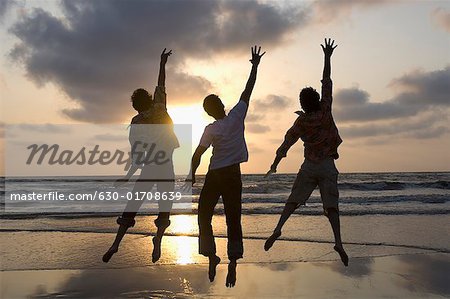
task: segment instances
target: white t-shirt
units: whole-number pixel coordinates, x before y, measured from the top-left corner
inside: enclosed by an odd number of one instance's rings
[[[206,147],[213,146],[213,153],[210,162],[209,169],[216,169],[247,161],[248,159],[248,152],[244,136],[244,120],[249,106],[243,101],[239,101],[237,105],[222,119],[216,121],[206,127],[200,141],[200,145]]]

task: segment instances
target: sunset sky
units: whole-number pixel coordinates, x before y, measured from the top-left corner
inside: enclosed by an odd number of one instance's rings
[[[250,69],[250,46],[259,44],[267,52],[261,63],[246,122],[246,136],[250,158],[242,167],[244,173],[261,173],[267,171],[286,131],[296,118],[294,111],[299,110],[298,93],[304,86],[311,86],[319,90],[323,63],[323,55],[320,45],[325,37],[333,37],[338,45],[332,58],[332,78],[334,82],[334,116],[343,140],[337,165],[341,172],[403,171],[450,171],[450,1],[354,1],[350,0],[328,1],[107,1],[38,1],[0,1],[0,61],[1,113],[2,125],[21,123],[39,124],[104,123],[128,123],[135,112],[128,101],[134,88],[143,87],[153,92],[156,83],[160,53],[166,46],[174,51],[167,65],[167,88],[169,112],[176,123],[193,123],[193,144],[197,144],[205,125],[212,121],[201,108],[202,100],[208,93],[216,93],[222,98],[228,110],[237,102],[246,82]],[[302,143],[298,142],[280,165],[279,172],[297,172],[303,157]],[[205,173],[209,157],[204,156],[199,173]]]

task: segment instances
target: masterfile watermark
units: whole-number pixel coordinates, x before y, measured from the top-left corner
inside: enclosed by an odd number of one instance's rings
[[[167,153],[162,150],[157,151],[154,149],[158,146],[154,143],[150,144],[137,141],[132,146],[132,151],[127,152],[117,149],[113,152],[109,150],[100,150],[100,145],[96,145],[91,149],[84,147],[78,150],[68,149],[61,149],[61,145],[55,144],[51,145],[47,144],[32,144],[27,147],[30,151],[26,164],[30,165],[34,163],[38,165],[45,163],[52,165],[56,164],[69,166],[73,164],[82,165],[93,165],[97,164],[102,165],[107,165],[113,163],[124,166],[125,171],[129,170],[132,163],[132,153],[136,152],[136,147],[141,146],[145,150],[136,153],[136,163],[147,165],[153,163],[157,165],[161,165],[169,162],[170,158],[167,157]]]
[[[136,211],[155,212],[192,209],[192,191],[184,188],[184,179],[189,172],[192,153],[192,139],[191,125],[109,125],[82,124],[76,125],[5,125],[5,192],[3,196],[6,212],[57,213],[85,213]]]

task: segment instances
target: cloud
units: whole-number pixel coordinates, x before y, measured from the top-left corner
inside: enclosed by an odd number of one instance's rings
[[[189,75],[189,74],[169,69],[168,76],[169,76],[168,80],[170,85],[170,90],[167,90],[168,100],[171,100],[171,98],[175,98],[176,100],[184,102],[191,99],[195,101],[202,102],[204,98],[213,87],[211,83],[206,79],[200,76]]]
[[[254,105],[258,110],[283,110],[287,108],[292,104],[292,100],[287,97],[280,95],[275,95],[272,94],[265,97],[267,98],[263,99],[255,100]]]
[[[264,119],[264,116],[259,114],[251,113],[253,114],[247,114],[246,118],[245,119],[246,122],[256,122],[260,121]]]
[[[24,131],[30,131],[46,133],[62,134],[66,134],[71,132],[71,130],[68,126],[62,125],[56,125],[48,123],[46,124],[24,124],[12,125]]]
[[[278,144],[278,145],[282,143],[284,139],[284,136],[280,136],[279,138],[272,138],[268,140],[271,144]]]
[[[390,101],[380,103],[370,102],[370,97],[369,93],[358,88],[348,88],[339,90],[335,93],[334,100],[334,109],[333,113],[339,122],[358,121],[364,121],[364,122],[383,119],[390,119],[415,114],[417,109],[412,109],[410,106],[404,107],[399,106],[398,104]]]
[[[449,106],[450,104],[449,96],[450,92],[450,65],[441,70],[427,72],[421,71],[414,71],[392,81],[390,86],[399,88],[404,90],[404,93],[397,96],[396,100],[402,104],[436,105],[442,105]]]
[[[186,58],[209,59],[216,54],[248,51],[248,46],[257,43],[266,47],[280,45],[295,28],[308,21],[305,11],[296,7],[283,8],[256,1],[205,1],[199,0],[177,1],[136,1],[128,2],[115,0],[109,1],[68,0],[60,2],[65,19],[60,19],[41,9],[37,9],[14,24],[10,30],[20,41],[11,51],[9,56],[15,61],[24,65],[28,76],[38,85],[53,83],[62,89],[79,107],[62,111],[72,119],[90,122],[105,122],[122,121],[131,109],[129,99],[133,90],[142,87],[153,90],[159,66],[159,54],[164,47],[174,49],[174,54],[169,60],[167,74],[169,103],[182,103],[196,101],[211,90],[211,83],[205,78],[188,74],[183,69]]]
[[[431,16],[433,22],[438,26],[449,33],[450,33],[450,10],[443,8],[439,7],[432,11]]]
[[[425,116],[416,117],[411,119],[399,119],[387,122],[379,123],[374,123],[359,125],[349,125],[339,126],[340,134],[345,138],[355,138],[382,137],[387,137],[395,135],[398,135],[402,137],[412,137],[416,139],[426,139],[439,137],[450,132],[450,129],[445,124],[448,120],[448,114],[435,111]]]
[[[393,1],[387,0],[367,0],[363,1],[359,0],[336,0],[332,1],[316,1],[312,4],[313,18],[315,22],[322,23],[326,23],[337,20],[344,19],[348,20],[348,18],[355,9],[361,9],[379,6],[387,4]]]
[[[249,152],[251,152],[253,154],[260,153],[264,152],[264,149],[253,143],[246,144],[248,145]]]
[[[5,136],[5,130],[6,124],[2,121],[0,121],[0,140],[4,138]]]
[[[257,124],[251,123],[247,125],[246,126],[246,130],[251,133],[258,134],[260,134],[265,133],[270,131],[270,127],[268,126]]]
[[[393,79],[389,86],[402,90],[392,98],[383,102],[371,102],[369,93],[358,88],[350,88],[338,90],[334,96],[334,114],[337,120],[341,122],[385,120],[390,120],[405,117],[414,116],[422,112],[438,108],[446,108],[450,107],[450,102],[449,98],[450,90],[450,65],[441,70],[427,72],[421,71],[416,71],[406,74],[399,78]]]
[[[8,10],[14,5],[16,4],[14,0],[0,0],[0,18],[3,18]],[[2,21],[3,20],[0,20],[0,24]]]
[[[254,100],[251,106],[252,106],[251,113],[248,114],[246,118],[246,122],[251,123],[256,123],[260,122],[264,120],[267,113],[271,112],[275,112],[284,110],[289,107],[292,101],[288,98],[284,96],[280,95],[275,95],[271,94],[264,97],[266,98]],[[271,129],[269,127],[254,124],[256,125],[250,128],[254,129],[254,133],[261,133],[266,132]]]
[[[413,71],[393,80],[389,86],[400,91],[392,98],[383,102],[371,102],[369,93],[358,88],[351,88],[338,90],[334,97],[334,105],[333,112],[343,138],[362,138],[394,136],[419,139],[434,138],[450,133],[449,119],[450,113],[450,102],[449,98],[450,90],[450,65],[441,70],[427,72],[421,71]]]

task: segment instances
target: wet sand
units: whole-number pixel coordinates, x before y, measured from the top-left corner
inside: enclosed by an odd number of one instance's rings
[[[224,297],[249,298],[401,298],[449,298],[450,290],[447,280],[450,269],[450,258],[448,254],[409,254],[405,255],[370,258],[353,258],[349,267],[345,269],[338,261],[317,262],[246,263],[238,265],[237,286],[232,289],[225,288],[226,264],[219,265],[215,282],[210,283],[207,278],[207,265],[190,264],[186,265],[164,265],[115,269],[56,270],[6,271],[0,273],[2,286],[1,298],[10,298],[152,298]]]
[[[162,246],[163,254],[157,265],[151,262],[151,233],[143,233],[151,229],[153,217],[142,217],[140,223],[146,227],[138,227],[126,236],[119,251],[107,265],[100,260],[114,238],[114,219],[65,219],[3,220],[0,234],[1,266],[1,298],[55,298],[109,298],[113,297],[134,298],[223,297],[240,298],[450,298],[450,286],[446,279],[450,273],[450,252],[448,246],[448,216],[431,216],[342,218],[347,243],[345,247],[350,257],[349,267],[344,267],[334,251],[328,225],[323,217],[294,217],[287,228],[283,240],[277,241],[269,253],[263,250],[265,232],[277,218],[261,219],[251,216],[246,227],[262,233],[254,234],[247,228],[244,258],[239,261],[236,287],[230,290],[225,287],[226,270],[226,238],[220,237],[216,238],[218,254],[222,259],[215,282],[210,283],[207,274],[207,259],[197,253],[197,238],[189,234],[195,234],[195,216],[173,216],[172,234],[188,234],[183,236],[175,235],[164,237]],[[217,235],[223,235],[223,218],[215,217]],[[293,230],[297,226],[302,230]]]

